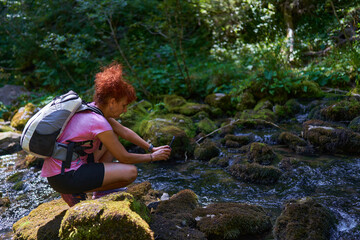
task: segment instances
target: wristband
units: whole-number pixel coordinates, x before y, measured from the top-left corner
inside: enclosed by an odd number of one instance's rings
[[[154,147],[151,143],[148,149],[148,152],[152,152],[152,150]]]

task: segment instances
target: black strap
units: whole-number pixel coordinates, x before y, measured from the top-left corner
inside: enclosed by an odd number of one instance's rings
[[[65,169],[66,168],[70,168],[72,159],[72,156],[74,151],[73,151],[75,144],[74,142],[69,142],[67,148],[67,152],[65,162],[64,160],[62,164],[61,175],[64,175]]]

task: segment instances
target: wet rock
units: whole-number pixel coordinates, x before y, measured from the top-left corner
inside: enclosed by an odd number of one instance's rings
[[[338,125],[329,123],[319,120],[311,120],[303,123],[303,134],[304,138],[308,141],[315,147],[317,151],[328,153],[335,153],[356,154],[360,153],[360,134]]]
[[[192,155],[193,151],[193,145],[190,139],[195,136],[195,128],[191,119],[180,115],[169,114],[164,116],[149,120],[145,120],[141,123],[140,130],[141,137],[142,135],[145,140],[150,140],[154,146],[168,145],[171,141],[173,136],[176,136],[172,147],[171,159],[185,159],[185,155],[186,156]]]
[[[321,205],[317,203],[314,199],[310,198],[305,198],[298,200],[293,200],[287,203],[286,204],[283,211],[276,221],[273,232],[275,239],[280,240],[298,240],[309,239],[324,240],[330,238],[330,231],[334,224],[334,218],[328,209]]]
[[[153,233],[148,224],[144,219],[150,219],[146,206],[135,200],[133,196],[127,193],[122,192],[122,193],[111,194],[94,201],[92,200],[83,201],[70,208],[66,213],[62,221],[60,228],[59,235],[61,239],[134,239],[154,239]]]
[[[208,239],[248,239],[252,239],[262,234],[270,231],[272,227],[269,216],[268,216],[263,208],[258,206],[240,203],[217,203],[208,205],[204,208],[197,208],[193,213],[193,215],[197,221],[197,226],[199,230],[205,233]]]
[[[244,135],[238,136],[231,134],[229,134],[224,137],[224,141],[222,141],[225,145],[226,147],[233,148],[237,148],[242,146],[245,145],[249,144],[252,140],[251,136],[247,135]]]
[[[208,118],[205,118],[203,119],[197,123],[198,129],[202,132],[206,134],[208,134],[217,129],[217,127],[215,123],[213,121]]]
[[[0,132],[0,155],[9,154],[17,152],[21,150],[20,142],[21,134],[12,132]]]
[[[253,95],[249,92],[244,92],[244,93],[240,95],[239,99],[239,103],[237,104],[236,108],[238,111],[242,111],[246,109],[253,109],[256,104],[256,101]]]
[[[291,170],[299,164],[299,160],[293,157],[286,157],[284,158],[283,158],[279,164],[279,168],[282,170],[286,171],[290,171]]]
[[[192,215],[193,210],[198,207],[198,198],[196,194],[192,191],[188,189],[185,189],[172,196],[169,200],[161,201],[156,209],[150,226],[156,236],[160,239],[201,239],[205,239],[204,234],[194,228],[196,223]]]
[[[0,88],[0,102],[1,102],[5,105],[10,105],[14,103],[17,99],[23,95],[30,95],[30,92],[26,90],[23,86],[11,85],[6,85]]]
[[[126,191],[127,192],[134,196],[135,199],[140,201],[146,205],[148,205],[147,206],[153,202],[158,202],[163,193],[160,191],[152,189],[151,183],[147,181],[141,183],[130,185]]]
[[[314,150],[312,146],[307,144],[307,143],[305,140],[294,134],[289,132],[282,132],[279,136],[279,143],[286,144],[291,149],[298,154],[307,155],[309,155],[314,154]]]
[[[14,235],[13,239],[16,240],[29,239],[27,240],[44,239],[59,239],[58,235],[59,235],[60,224],[65,213],[69,207],[65,202],[60,199],[38,205],[38,207],[30,212],[30,214],[22,218],[13,225],[13,229]]]
[[[282,174],[281,170],[273,166],[263,166],[259,164],[255,163],[250,163],[252,164],[234,164],[229,167],[228,168],[230,174],[237,178],[246,182],[264,184],[272,184],[276,183]]]
[[[220,154],[220,150],[219,149],[216,145],[216,143],[209,141],[205,141],[200,144],[201,145],[196,146],[194,154],[195,159],[208,161],[213,158],[216,157]]]
[[[225,168],[226,167],[229,165],[229,162],[227,158],[213,157],[215,158],[213,158],[209,161],[209,165],[212,166],[217,166]]]
[[[351,100],[344,100],[333,104],[329,106],[322,109],[321,110],[321,114],[326,120],[335,121],[350,121],[354,119],[356,117],[360,115],[360,102],[354,99],[349,99]]]
[[[263,165],[269,165],[278,160],[278,156],[275,153],[270,146],[264,143],[255,142],[250,144],[249,149],[247,156],[248,157],[248,161],[251,162],[257,163]]]
[[[221,93],[215,93],[208,95],[205,99],[205,103],[209,104],[211,106],[216,108],[220,108],[222,111],[226,113],[226,111],[232,110],[231,97],[228,95]]]
[[[11,126],[17,129],[18,130],[22,131],[25,126],[27,122],[38,110],[39,109],[32,104],[33,103],[27,103],[26,106],[19,109],[11,120]]]

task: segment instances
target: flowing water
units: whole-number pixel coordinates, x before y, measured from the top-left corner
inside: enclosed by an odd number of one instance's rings
[[[276,145],[275,137],[278,132],[270,130],[246,132],[237,134],[251,134],[255,140],[272,145],[276,152],[287,157],[294,157],[301,160],[293,169],[285,172],[277,183],[269,186],[245,183],[234,178],[223,169],[209,166],[204,162],[193,160],[177,162],[166,162],[138,165],[139,171],[137,182],[150,181],[153,189],[165,191],[171,195],[183,189],[191,189],[198,195],[200,204],[205,205],[216,202],[239,202],[259,205],[265,208],[274,222],[281,212],[283,204],[290,199],[299,199],[305,197],[312,197],[331,210],[337,221],[336,225],[331,234],[331,240],[351,240],[360,239],[360,158],[343,156],[332,156],[320,155],[309,157],[297,156],[286,148]],[[34,169],[14,170],[15,163],[24,156],[21,152],[16,154],[0,156],[0,191],[3,197],[10,197],[11,204],[9,208],[0,209],[0,239],[11,239],[12,235],[11,229],[14,222],[26,215],[40,204],[60,197],[48,185],[46,179],[40,177],[40,172]],[[8,177],[19,171],[23,173],[23,188],[19,192],[13,189],[14,183],[7,182]],[[222,149],[222,154],[228,154],[232,163],[231,156],[235,158],[239,155],[235,149]],[[307,117],[301,115],[302,120]]]

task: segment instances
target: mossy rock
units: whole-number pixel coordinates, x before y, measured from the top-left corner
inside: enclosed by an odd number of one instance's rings
[[[360,134],[352,131],[339,125],[333,124],[319,120],[310,120],[303,123],[303,135],[306,140],[315,147],[318,151],[326,153],[333,153],[356,154],[360,154]]]
[[[128,107],[127,112],[121,115],[121,124],[136,131],[138,129],[134,129],[134,128],[138,123],[149,115],[149,112],[152,107],[151,103],[145,100],[142,100],[142,101],[135,103],[132,105]]]
[[[247,154],[248,160],[250,162],[254,162],[263,165],[269,165],[278,160],[278,157],[270,146],[264,143],[255,142],[250,144],[249,150]]]
[[[204,142],[203,142],[199,145],[195,147],[195,150],[194,155],[195,159],[208,161],[213,158],[218,156],[220,154],[220,150],[219,149],[214,142],[205,140]]]
[[[294,134],[290,132],[282,132],[279,136],[279,141],[280,143],[288,145],[290,148],[296,152],[296,149],[300,146],[307,146],[307,144],[305,140]]]
[[[294,85],[291,87],[291,91],[292,95],[296,98],[319,98],[324,96],[324,94],[319,85],[319,84],[313,81],[310,81],[306,80]]]
[[[263,166],[259,164],[255,163],[250,163],[252,164],[237,164],[231,165],[228,169],[231,174],[232,175],[237,178],[246,182],[264,184],[272,184],[276,183],[282,174],[281,170],[273,166]]]
[[[217,127],[215,123],[211,120],[209,118],[205,118],[203,119],[197,123],[198,129],[199,129],[201,133],[202,132],[206,134],[208,134],[217,129]]]
[[[27,103],[25,107],[20,108],[11,120],[11,127],[21,131],[23,130],[27,122],[35,113],[38,109],[31,103]]]
[[[224,168],[228,167],[229,164],[229,160],[226,158],[215,157],[211,159],[210,158],[209,165],[212,166],[218,166]]]
[[[268,109],[263,109],[258,111],[250,110],[245,110],[236,114],[236,118],[247,120],[262,120],[271,122],[275,122],[277,120],[276,116],[274,112]]]
[[[344,100],[337,103],[331,105],[322,109],[321,110],[321,114],[326,120],[335,121],[350,121],[360,115],[360,102],[356,100],[352,99],[353,100]]]
[[[148,224],[143,218],[149,218],[148,214],[147,212],[147,217],[142,216],[146,210],[146,206],[142,206],[140,202],[135,200],[133,196],[127,193],[118,193],[106,196],[96,201],[90,200],[83,201],[70,208],[66,213],[62,221],[59,233],[60,239],[116,239],[137,240],[154,239],[153,233]]]
[[[177,109],[181,106],[187,103],[187,102],[183,97],[175,95],[167,95],[164,97],[164,101],[165,107],[169,112],[172,112]]]
[[[220,108],[222,110],[226,113],[227,111],[232,110],[231,96],[221,93],[214,93],[209,95],[205,97],[205,103],[209,104],[211,106],[216,108]]]
[[[360,133],[360,116],[355,118],[349,123],[348,128],[351,129],[353,131]]]
[[[334,225],[334,217],[328,209],[321,205],[311,198],[305,198],[298,200],[293,200],[289,202],[285,205],[284,209],[281,214],[277,219],[274,227],[273,234],[276,240],[297,240],[310,239],[323,240],[330,239],[330,232]]]
[[[10,198],[8,197],[4,197],[0,196],[0,209],[3,208],[8,208],[11,204]]]
[[[178,108],[173,110],[175,112],[182,114],[186,116],[192,116],[198,113],[203,111],[209,113],[211,112],[210,106],[206,104],[192,103],[187,103]]]
[[[28,155],[16,164],[16,169],[25,169],[33,167],[37,169],[41,169],[44,161],[44,159],[42,158],[37,157],[30,154],[28,154]]]
[[[267,109],[272,111],[273,107],[273,105],[270,100],[266,99],[261,99],[260,102],[259,100],[253,110],[255,111],[264,110],[262,109]]]
[[[296,114],[301,112],[302,111],[302,107],[300,103],[295,99],[290,99],[283,105],[276,104],[274,107],[274,112],[278,119],[282,120],[283,119],[288,119],[293,118]]]
[[[146,205],[150,204],[149,203],[158,201],[162,194],[162,192],[157,190],[152,189],[151,183],[148,181],[144,181],[146,182],[138,183],[130,185],[126,191],[127,192],[134,196],[135,199],[140,201],[144,203]]]
[[[254,239],[260,235],[270,231],[272,226],[270,218],[262,207],[258,206],[241,203],[216,203],[207,205],[206,208],[196,208],[193,214],[197,221],[197,226],[199,230],[205,233],[208,239],[218,240],[227,239],[231,240],[244,239]]]
[[[59,239],[58,235],[62,219],[69,207],[63,200],[59,199],[39,205],[36,209],[32,210],[28,215],[22,218],[13,225],[14,240],[24,240],[22,239],[32,240]]]
[[[248,109],[253,109],[256,104],[256,101],[253,95],[249,92],[243,92],[239,97],[239,101],[236,107],[236,108],[238,111],[242,111]]]
[[[247,135],[242,135],[238,136],[231,134],[227,134],[224,138],[222,142],[224,143],[226,147],[232,148],[236,148],[249,144],[252,140],[251,136]]]

